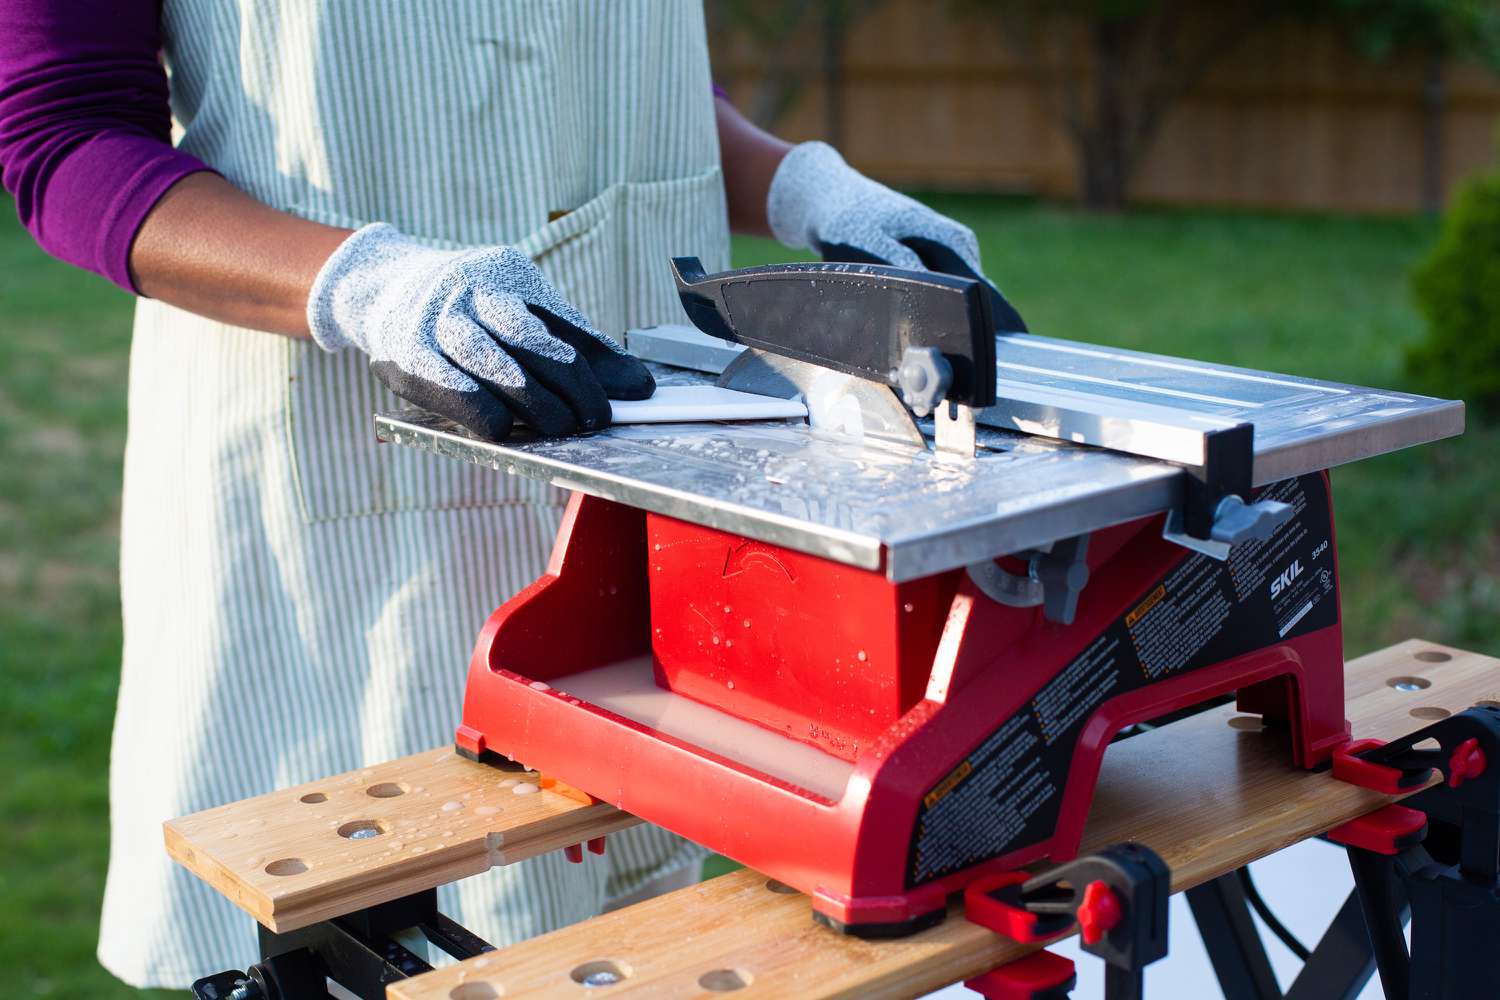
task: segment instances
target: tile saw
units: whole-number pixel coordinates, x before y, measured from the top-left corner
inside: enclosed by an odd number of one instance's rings
[[[1284,734],[1291,761],[1311,769],[1346,743],[1338,571],[1328,468],[1463,432],[1463,403],[1038,337],[996,318],[1015,315],[983,281],[869,265],[796,263],[708,275],[690,258],[672,261],[689,326],[633,331],[627,342],[666,386],[715,385],[805,403],[807,419],[614,426],[586,436],[482,442],[434,415],[408,410],[376,415],[379,438],[546,481],[573,492],[545,575],[493,612],[471,658],[457,750],[505,768],[522,764],[720,852],[810,896],[815,918],[842,932],[871,937],[903,935],[942,920],[948,896],[977,879],[1041,859],[1074,856],[1106,744],[1120,730],[1226,694]]]

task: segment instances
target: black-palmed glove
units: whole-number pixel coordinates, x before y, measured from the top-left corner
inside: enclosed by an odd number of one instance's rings
[[[315,341],[327,351],[356,348],[369,355],[372,371],[391,390],[408,401],[453,420],[489,441],[505,438],[517,418],[541,433],[554,435],[606,427],[610,421],[609,399],[650,398],[656,385],[647,369],[570,305],[526,256],[511,246],[496,246],[453,251],[428,248],[386,224],[376,223],[357,230],[336,249],[315,280],[307,306],[308,323]]]
[[[983,276],[977,240],[972,230],[911,198],[870,179],[849,166],[835,149],[822,142],[807,142],[791,148],[776,171],[768,192],[767,215],[772,232],[781,243],[794,248],[812,248],[829,261],[886,264],[909,269],[922,269],[982,280],[990,288],[994,316],[999,332],[1025,332],[1025,322],[998,290]]]

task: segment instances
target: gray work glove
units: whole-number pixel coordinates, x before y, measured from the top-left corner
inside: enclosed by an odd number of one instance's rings
[[[791,148],[778,167],[768,191],[767,216],[774,237],[791,248],[814,248],[825,260],[889,265],[910,269],[935,271],[983,281],[991,294],[992,310],[999,332],[1025,332],[1025,322],[996,288],[983,277],[977,240],[972,230],[911,198],[870,179],[849,166],[835,149],[823,142],[807,142]]]
[[[398,396],[459,423],[484,439],[501,440],[518,418],[545,435],[603,428],[610,423],[610,399],[645,399],[654,393],[654,380],[646,368],[570,306],[527,257],[511,246],[496,246],[454,251],[429,248],[381,222],[357,230],[336,249],[317,275],[306,306],[309,327],[315,341],[327,351],[356,347],[369,356],[373,373]]]

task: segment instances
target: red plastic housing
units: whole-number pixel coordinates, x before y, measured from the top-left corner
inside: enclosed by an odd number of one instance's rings
[[[891,584],[883,575],[653,514],[647,514],[652,646],[660,684],[675,692],[778,731],[851,761],[922,698],[939,636],[960,575],[955,571],[902,584]]]
[[[1168,673],[1103,701],[1081,717],[1042,835],[926,880],[913,875],[912,852],[926,811],[966,778],[969,760],[1005,721],[1035,712],[1033,697],[1128,616],[1148,606],[1189,552],[1160,538],[1160,516],[1095,532],[1088,547],[1091,576],[1070,626],[1046,621],[1039,608],[1013,608],[984,597],[960,570],[898,585],[867,571],[575,493],[569,505],[546,575],[495,611],[480,634],[471,663],[458,746],[472,756],[493,750],[807,892],[820,915],[840,926],[913,924],[942,910],[948,896],[978,878],[1044,857],[1063,860],[1075,855],[1106,744],[1123,727],[1238,690],[1241,707],[1286,722],[1294,761],[1305,767],[1320,764],[1350,735],[1343,714],[1342,646],[1335,601],[1332,624],[1176,674]],[[820,792],[737,759],[734,749],[709,750],[653,724],[569,694],[570,676],[649,654],[657,684],[684,700],[815,748],[848,773],[840,792]]]

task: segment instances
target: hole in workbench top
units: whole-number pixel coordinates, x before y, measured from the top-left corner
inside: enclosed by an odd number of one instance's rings
[[[1495,709],[1500,709],[1500,701],[1490,700],[1480,700],[1474,703],[1476,707]]]
[[[798,890],[776,879],[767,879],[765,883],[765,888],[772,892],[780,894],[797,894]]]
[[[1452,659],[1451,654],[1437,650],[1422,650],[1415,653],[1414,656],[1419,661],[1430,663],[1437,663],[1446,662]]]
[[[462,984],[452,989],[448,995],[450,1000],[497,1000],[502,996],[502,992],[491,984],[483,982]]]
[[[1409,714],[1414,718],[1425,720],[1437,720],[1446,718],[1452,714],[1446,709],[1436,706],[1420,706],[1411,710]]]
[[[1235,715],[1228,720],[1228,725],[1236,730],[1248,732],[1261,732],[1265,728],[1263,720],[1260,716],[1248,715]]]
[[[274,876],[291,876],[306,872],[309,867],[306,862],[298,858],[286,858],[273,861],[265,866],[264,871],[268,874]]]
[[[319,804],[327,801],[326,794],[319,792],[311,792],[300,796],[299,801],[306,804]]]
[[[396,782],[382,782],[369,786],[366,790],[367,795],[377,798],[393,798],[406,793],[410,789],[405,784]]]
[[[716,969],[705,973],[699,977],[698,984],[701,988],[713,992],[728,992],[742,989],[750,985],[751,979],[749,974],[737,969]]]
[[[613,985],[626,979],[630,973],[629,967],[611,960],[596,960],[581,964],[571,971],[570,976],[575,982],[588,987],[600,987]]]
[[[345,823],[337,828],[337,833],[346,839],[361,840],[368,839],[379,836],[387,832],[387,827],[378,821],[372,820],[356,820]]]
[[[1425,689],[1431,687],[1431,682],[1425,678],[1414,676],[1399,676],[1388,679],[1387,685],[1399,691],[1412,692]]]

